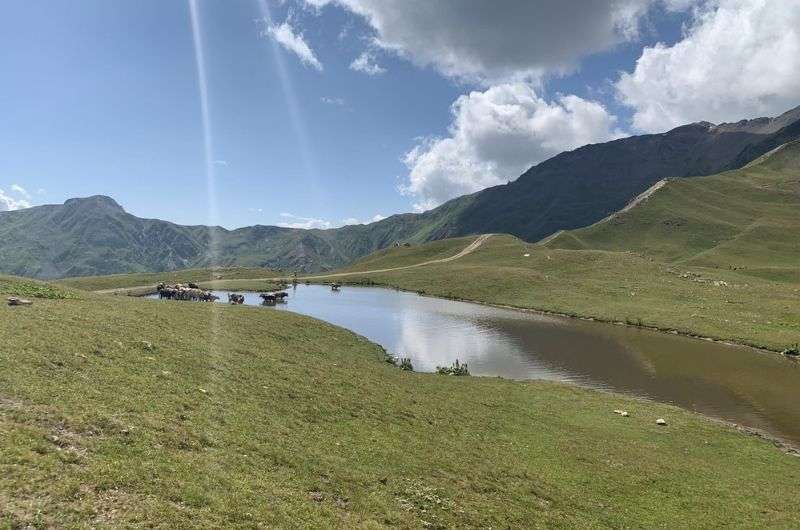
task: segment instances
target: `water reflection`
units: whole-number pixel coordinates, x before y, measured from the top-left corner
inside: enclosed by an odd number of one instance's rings
[[[326,287],[302,285],[291,291],[289,302],[275,307],[312,316],[350,329],[382,345],[393,354],[411,358],[416,371],[433,371],[437,365],[449,365],[456,359],[468,363],[471,374],[521,379],[548,379],[565,380],[596,388],[619,391],[650,398],[764,430],[800,443],[800,406],[796,400],[799,378],[798,363],[774,354],[761,353],[750,349],[632,328],[507,310],[472,304],[418,296],[414,294],[383,289],[346,287],[338,294]],[[256,305],[262,302],[256,293],[246,294],[246,303]]]

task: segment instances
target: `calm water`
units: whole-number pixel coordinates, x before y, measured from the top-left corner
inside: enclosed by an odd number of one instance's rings
[[[288,302],[273,307],[315,317],[352,330],[380,344],[397,356],[411,358],[416,371],[433,371],[438,365],[450,365],[456,358],[469,364],[470,374],[518,379],[548,379],[564,381],[646,397],[767,431],[800,444],[800,364],[778,355],[645,330],[565,318],[539,315],[420,296],[416,294],[377,288],[342,287],[341,292],[332,292],[329,287],[301,285],[290,291]],[[247,293],[245,303],[257,305],[261,302],[256,293]],[[226,293],[216,293],[226,300]]]

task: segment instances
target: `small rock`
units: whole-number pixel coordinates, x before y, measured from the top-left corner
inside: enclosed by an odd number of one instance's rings
[[[656,424],[658,425],[662,425],[663,426],[667,425],[667,421],[662,418],[660,418],[656,420]]]
[[[612,411],[616,414],[620,415],[624,417],[628,417],[629,415],[630,414],[626,411],[617,409],[617,410]]]
[[[309,498],[314,501],[317,502],[322,502],[324,499],[324,494],[320,492],[316,491],[309,493]]]
[[[8,305],[11,306],[28,306],[33,304],[33,302],[29,300],[17,298],[15,297],[9,297],[8,299],[7,297]]]
[[[201,388],[199,388],[199,391],[204,394],[206,394],[209,392],[205,389]]]

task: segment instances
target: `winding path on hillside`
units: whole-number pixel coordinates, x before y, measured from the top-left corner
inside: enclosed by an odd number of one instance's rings
[[[363,274],[381,273],[416,268],[424,266],[449,262],[457,260],[466,256],[474,252],[488,240],[494,234],[485,234],[480,236],[474,241],[455,255],[445,258],[436,259],[405,266],[389,268],[350,272],[326,274],[304,277],[304,279],[316,279],[347,276]]]
[[[429,265],[445,263],[454,261],[464,257],[474,252],[484,244],[493,234],[485,234],[479,236],[471,243],[455,255],[444,258],[430,260],[410,265],[390,268],[376,269],[370,270],[316,275],[302,277],[303,280],[310,279],[308,280],[331,278],[335,278],[366,274],[390,272],[421,267]],[[122,293],[149,288],[153,285],[143,285],[134,287],[118,288],[93,291],[102,294],[109,294]],[[248,278],[247,280],[259,281],[278,280],[290,281],[293,279],[286,277],[271,277],[267,278]]]

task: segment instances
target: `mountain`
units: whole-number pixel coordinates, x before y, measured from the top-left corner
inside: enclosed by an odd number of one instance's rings
[[[209,255],[212,239],[219,244],[218,265],[246,265],[297,270],[320,270],[334,267],[394,242],[404,226],[400,215],[395,222],[369,227],[361,225],[332,230],[303,230],[260,225],[230,231],[220,227],[184,226],[160,220],[139,218],[127,212],[110,197],[95,196],[68,200],[62,205],[46,205],[10,212],[0,212],[0,271],[23,276],[49,278],[130,272],[148,272],[207,266],[213,264]]]
[[[741,169],[706,177],[690,179],[668,179],[625,209],[589,227],[560,233],[546,243],[546,247],[572,250],[601,250],[615,252],[633,252],[668,264],[729,269],[745,274],[772,280],[800,282],[800,149],[800,140],[794,140]]]
[[[705,176],[745,165],[782,144],[800,137],[800,106],[776,118],[764,118],[717,125],[704,122],[687,125],[662,134],[635,136],[601,144],[588,145],[556,156],[531,168],[515,181],[455,199],[423,214],[398,214],[376,223],[325,230],[305,230],[268,226],[256,226],[230,230],[219,227],[184,226],[164,221],[139,218],[124,211],[112,198],[101,196],[67,200],[63,205],[46,205],[10,212],[0,212],[0,272],[44,278],[132,272],[150,272],[212,265],[209,255],[212,240],[219,243],[218,265],[260,266],[301,271],[315,271],[336,268],[400,240],[415,243],[481,233],[508,233],[533,242],[557,231],[591,225],[625,206],[629,201],[663,178]]]
[[[433,238],[449,237],[480,233],[508,233],[529,241],[536,241],[559,230],[583,227],[593,223],[624,207],[629,201],[663,178],[705,176],[740,167],[782,144],[800,137],[800,106],[776,118],[762,118],[730,124],[715,125],[704,122],[679,127],[666,133],[636,136],[601,144],[588,145],[572,151],[562,153],[532,168],[511,183],[486,189],[472,195],[458,198],[443,206],[456,215],[440,214],[443,219]]]

